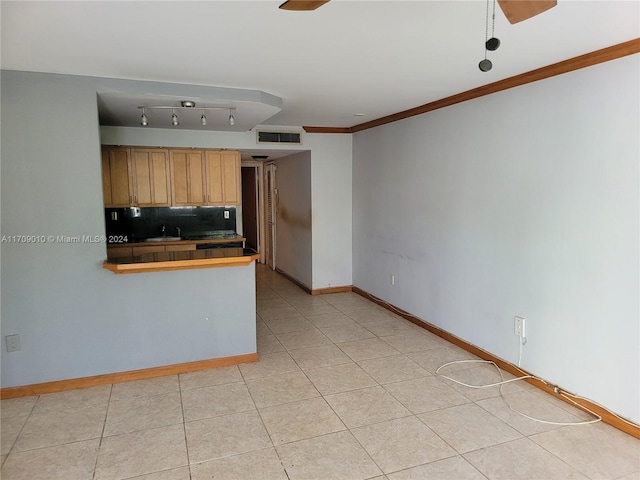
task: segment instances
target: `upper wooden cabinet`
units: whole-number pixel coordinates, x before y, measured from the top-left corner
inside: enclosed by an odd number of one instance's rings
[[[133,200],[133,191],[130,170],[130,149],[126,148],[117,148],[104,148],[102,151],[102,171],[103,195],[105,207],[126,207],[131,205]]]
[[[220,206],[241,204],[240,159],[239,151],[211,151],[209,150],[205,152],[205,171],[206,175],[205,179],[206,201],[206,205],[216,205]]]
[[[169,206],[172,204],[171,197],[171,186],[169,162],[169,155],[167,150],[163,149],[138,149],[136,148],[132,150],[132,163],[133,204],[137,206]]]
[[[103,190],[105,207],[150,206],[220,206],[241,204],[240,155],[238,151],[225,150],[138,148],[103,147],[102,154]]]
[[[173,200],[173,205],[197,206],[205,204],[204,183],[204,174],[203,151],[199,150],[171,150],[170,151],[170,162]]]
[[[171,191],[168,150],[159,149],[135,149],[115,147],[107,147],[102,149],[102,173],[104,202],[105,207],[154,206],[171,206]]]

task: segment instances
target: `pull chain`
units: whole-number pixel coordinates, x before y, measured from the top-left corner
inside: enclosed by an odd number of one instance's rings
[[[487,52],[486,45],[488,41],[489,37],[488,36],[488,32],[489,18],[488,20],[489,12],[489,0],[486,0],[486,5],[485,26],[485,51],[484,49],[485,57],[485,61],[487,58]]]
[[[492,38],[495,38],[495,16],[496,4],[496,0],[494,0],[493,3],[492,22]],[[487,13],[488,15],[488,12]]]

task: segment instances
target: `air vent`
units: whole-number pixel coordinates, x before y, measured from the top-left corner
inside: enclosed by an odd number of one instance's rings
[[[289,144],[301,144],[301,132],[284,132],[262,131],[257,131],[257,143],[260,144],[270,143]]]

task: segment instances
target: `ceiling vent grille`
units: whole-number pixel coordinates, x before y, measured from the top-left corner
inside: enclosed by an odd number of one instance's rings
[[[285,132],[263,131],[257,131],[257,144],[271,144],[275,143],[280,144],[301,144],[301,132]]]

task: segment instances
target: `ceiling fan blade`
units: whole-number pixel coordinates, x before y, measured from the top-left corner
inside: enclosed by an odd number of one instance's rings
[[[317,0],[287,0],[279,6],[280,9],[296,11],[309,11],[314,10],[327,3],[330,0],[323,0],[325,1]]]
[[[557,5],[557,0],[497,0],[504,14],[510,23],[513,24],[526,20],[539,14]]]

